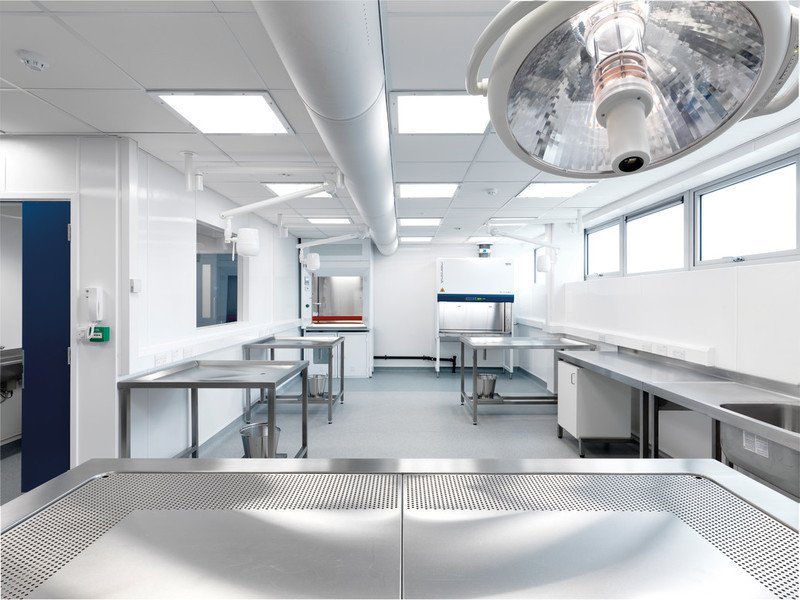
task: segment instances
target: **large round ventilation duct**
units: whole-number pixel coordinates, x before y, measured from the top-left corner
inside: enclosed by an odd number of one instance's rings
[[[344,0],[320,0],[316,1],[257,1],[253,3],[259,16],[328,150],[345,177],[345,183],[359,211],[370,229],[370,234],[380,253],[391,254],[397,249],[398,241],[391,163],[388,120],[378,6],[376,1],[360,2]]]
[[[491,120],[501,140],[517,157],[539,169],[568,177],[597,179],[641,171],[681,158],[720,135],[741,119],[777,111],[797,97],[797,85],[789,89],[797,63],[797,20],[786,1],[764,2],[713,1],[605,0],[598,2],[516,2],[503,9],[479,38],[468,66],[467,89],[472,94],[487,94]],[[487,80],[477,80],[478,69],[490,46],[504,34]]]

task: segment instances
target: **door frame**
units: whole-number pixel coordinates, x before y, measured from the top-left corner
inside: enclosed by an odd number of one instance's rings
[[[79,224],[80,205],[78,193],[0,193],[0,202],[16,202],[20,203],[28,201],[45,202],[70,202],[70,311],[70,346],[71,350],[70,365],[70,389],[69,393],[70,403],[70,468],[77,466],[78,444],[77,416],[78,364],[79,357],[77,337],[78,333],[77,322],[77,299],[79,295]]]

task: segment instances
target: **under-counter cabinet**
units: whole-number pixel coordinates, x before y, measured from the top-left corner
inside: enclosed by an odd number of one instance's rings
[[[561,438],[562,430],[566,431],[578,440],[580,457],[584,457],[583,441],[593,439],[611,440],[631,438],[631,392],[628,386],[563,361],[558,361],[558,433]]]

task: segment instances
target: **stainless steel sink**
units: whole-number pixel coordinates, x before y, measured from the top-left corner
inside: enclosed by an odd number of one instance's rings
[[[800,498],[800,451],[796,448],[790,448],[753,434],[744,429],[722,422],[720,440],[724,454],[730,462],[758,476],[795,496]],[[800,442],[800,405],[785,403],[732,403],[720,405],[722,408],[755,420],[775,426],[797,434]]]

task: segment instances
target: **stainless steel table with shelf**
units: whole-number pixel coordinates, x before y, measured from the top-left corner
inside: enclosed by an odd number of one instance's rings
[[[246,422],[250,423],[252,410],[249,389],[260,389],[261,401],[267,403],[268,417],[269,457],[277,457],[275,399],[277,389],[295,377],[301,377],[302,431],[302,445],[295,458],[306,457],[308,452],[307,411],[308,404],[307,383],[308,361],[278,361],[194,360],[163,368],[155,369],[125,378],[118,382],[120,409],[120,458],[129,458],[131,454],[131,389],[171,388],[186,389],[189,393],[191,432],[191,445],[178,455],[196,457],[199,444],[198,405],[199,389],[246,389]]]
[[[459,338],[461,354],[460,396],[462,405],[466,405],[471,410],[474,425],[478,424],[478,404],[485,404],[527,405],[536,404],[556,404],[558,395],[557,390],[557,379],[554,375],[553,394],[516,395],[506,395],[494,394],[493,398],[482,399],[478,398],[477,388],[478,370],[477,363],[479,350],[497,349],[532,350],[554,350],[554,356],[558,350],[590,350],[595,347],[591,344],[555,336],[525,337],[495,336],[462,336]],[[465,388],[465,347],[469,347],[472,351],[472,394],[467,394]],[[557,364],[557,358],[554,358],[554,364]]]
[[[327,362],[328,368],[328,383],[326,397],[320,398],[308,398],[309,403],[323,403],[328,405],[328,424],[332,423],[333,415],[333,407],[337,401],[344,403],[344,374],[345,370],[344,355],[344,344],[345,338],[341,336],[319,337],[308,337],[297,336],[279,338],[271,337],[255,342],[243,345],[244,360],[252,360],[253,350],[269,352],[269,360],[274,360],[276,349],[297,349],[302,351],[309,350],[328,350]],[[338,353],[339,369],[339,392],[333,393],[334,353]],[[278,395],[277,398],[292,398],[299,401],[298,395]]]
[[[566,459],[546,460],[384,460],[134,459],[89,461],[2,506],[2,597],[158,598],[473,598],[477,597],[566,598],[651,597],[798,598],[798,503],[713,460]]]

